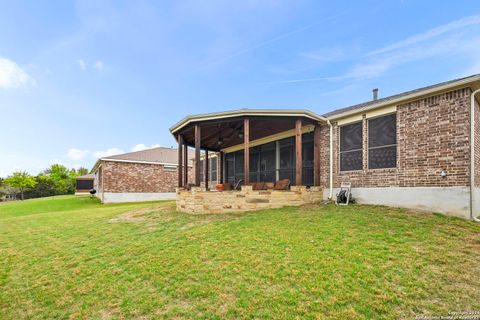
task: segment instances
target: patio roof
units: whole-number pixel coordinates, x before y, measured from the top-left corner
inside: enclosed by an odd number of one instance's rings
[[[245,116],[255,116],[286,117],[304,117],[309,118],[313,120],[320,121],[326,121],[326,118],[308,110],[300,109],[251,109],[246,108],[220,112],[191,115],[184,118],[170,128],[170,132],[174,133],[190,123],[195,122],[238,117]]]
[[[201,126],[201,148],[216,151],[242,143],[243,121],[245,118],[249,118],[251,122],[250,129],[250,139],[254,140],[275,134],[295,128],[295,121],[301,118],[304,125],[313,124],[317,124],[326,120],[325,118],[310,111],[306,110],[244,109],[230,111],[193,115],[186,117],[169,129],[176,139],[182,133],[184,143],[190,146],[194,146],[195,142],[195,134],[194,129],[197,124]]]

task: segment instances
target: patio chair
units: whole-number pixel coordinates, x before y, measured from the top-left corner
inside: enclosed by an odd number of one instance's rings
[[[289,190],[291,182],[289,179],[281,179],[283,180],[278,180],[275,184],[273,188],[275,190]]]

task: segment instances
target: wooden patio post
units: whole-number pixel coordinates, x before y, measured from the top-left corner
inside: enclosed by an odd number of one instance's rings
[[[196,186],[200,186],[200,170],[201,162],[200,158],[201,138],[201,129],[199,125],[195,125],[195,184]]]
[[[295,132],[296,160],[296,165],[295,176],[296,182],[295,180],[297,186],[301,186],[302,184],[302,121],[303,120],[299,119],[295,121]]]
[[[208,150],[205,150],[205,157],[204,161],[205,161],[204,173],[204,177],[205,185],[206,190],[208,190],[209,186],[209,157]]]
[[[320,130],[320,126],[319,124],[315,124],[314,133],[314,186],[320,186],[321,169],[320,164],[320,143],[321,137]]]
[[[248,185],[249,183],[249,119],[245,117],[244,122],[244,185]]]
[[[178,186],[180,189],[183,185],[183,158],[182,160],[183,154],[182,150],[183,146],[183,137],[180,133],[178,136]]]
[[[220,184],[223,184],[224,182],[224,154],[223,152],[219,152],[218,157],[219,181]]]
[[[184,187],[187,187],[188,185],[188,173],[189,163],[188,146],[186,142],[184,142],[184,151],[183,149],[184,155],[184,168],[183,166],[184,172],[183,176],[184,182]]]

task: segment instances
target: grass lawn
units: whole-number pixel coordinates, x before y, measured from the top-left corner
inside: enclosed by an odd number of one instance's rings
[[[38,200],[0,204],[0,319],[98,318],[103,319],[207,318],[214,319],[262,318],[383,319],[413,318],[420,315],[447,315],[449,311],[480,311],[480,225],[458,219],[432,214],[420,214],[401,209],[357,205],[346,207],[326,206],[270,210],[241,214],[195,216],[175,213],[173,202],[103,205],[88,197],[65,196]]]

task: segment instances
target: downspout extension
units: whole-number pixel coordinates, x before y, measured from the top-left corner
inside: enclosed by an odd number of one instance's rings
[[[480,90],[480,89],[476,89],[478,90],[473,91],[471,95],[470,124],[470,220],[480,223],[480,219],[474,216],[474,199],[475,167],[475,96]]]
[[[329,126],[329,159],[330,157],[329,166],[329,200],[333,200],[333,127],[330,121],[327,118],[327,123]]]

